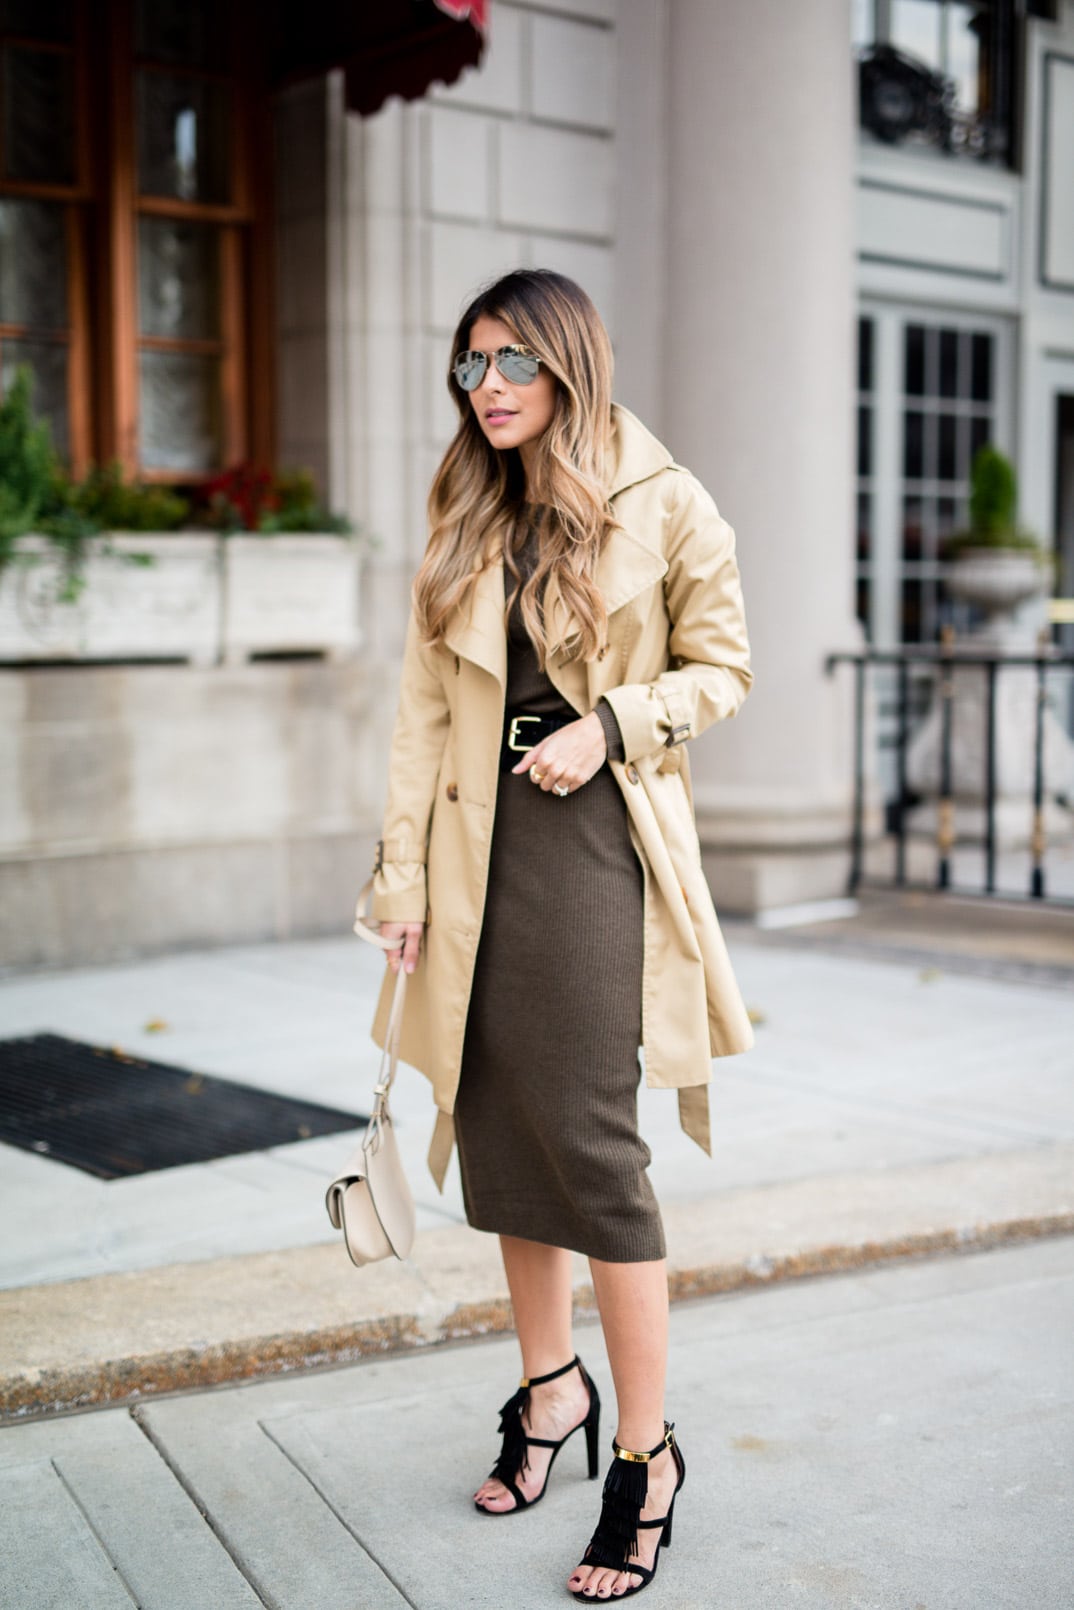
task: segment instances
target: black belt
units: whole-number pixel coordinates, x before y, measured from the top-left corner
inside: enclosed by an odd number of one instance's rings
[[[577,718],[574,714],[552,715],[531,714],[524,711],[506,711],[501,754],[501,771],[510,771],[519,761],[522,755],[534,747],[545,738]]]

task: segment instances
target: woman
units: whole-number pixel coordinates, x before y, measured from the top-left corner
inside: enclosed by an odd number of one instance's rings
[[[499,1235],[522,1356],[524,1383],[501,1412],[501,1456],[473,1499],[485,1515],[510,1514],[539,1500],[562,1442],[584,1426],[593,1477],[600,1400],[571,1343],[571,1250],[588,1255],[617,1398],[618,1425],[598,1528],[567,1585],[577,1598],[629,1597],[651,1581],[686,1468],[663,1411],[668,1301],[663,1234],[635,1114],[641,1044],[649,1084],[678,1088],[683,1127],[708,1150],[707,1084],[713,1055],[746,1050],[752,1039],[700,866],[684,741],[739,708],[751,678],[732,533],[703,489],[611,395],[611,347],[595,306],[575,283],[553,272],[520,270],[491,285],[466,309],[454,340],[449,384],[461,421],[430,489],[430,542],[415,583],[372,904],[383,935],[406,941],[388,964],[412,974],[400,1055],[430,1076],[439,1113],[429,1163],[439,1184],[457,1140],[468,1222]],[[386,979],[374,1032],[382,1040],[390,988]]]

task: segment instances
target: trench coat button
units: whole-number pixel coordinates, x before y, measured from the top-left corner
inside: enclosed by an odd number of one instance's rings
[[[626,775],[629,782],[636,785],[639,781],[639,775],[635,766],[631,764],[626,767]]]
[[[456,782],[450,782],[446,788],[446,795],[449,801],[454,802],[458,800],[458,787]]]

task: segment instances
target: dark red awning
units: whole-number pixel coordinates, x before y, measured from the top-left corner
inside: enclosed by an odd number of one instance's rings
[[[366,116],[374,113],[394,94],[408,100],[419,99],[433,82],[452,84],[466,67],[479,65],[484,49],[490,0],[340,0],[277,0],[272,55],[275,82],[282,84],[340,68],[344,73],[347,108]]]

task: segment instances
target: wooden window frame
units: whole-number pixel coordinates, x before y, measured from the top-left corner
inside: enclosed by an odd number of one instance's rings
[[[92,462],[119,462],[125,474],[151,483],[198,485],[239,461],[271,466],[275,458],[273,274],[272,119],[263,37],[256,0],[235,0],[230,56],[233,70],[197,75],[226,80],[232,87],[230,126],[231,204],[213,205],[138,194],[135,108],[134,0],[74,0],[75,177],[69,185],[0,180],[0,198],[36,199],[66,203],[68,330],[68,436],[71,473],[82,476]],[[138,335],[137,231],[140,216],[187,218],[221,225],[221,315],[220,350],[221,462],[210,470],[142,469],[139,458],[139,352],[155,348],[196,346]],[[71,48],[9,35],[9,42],[70,53]],[[13,326],[0,326],[0,339],[21,333]]]
[[[0,200],[36,200],[63,204],[66,252],[67,327],[62,337],[56,331],[56,341],[68,350],[67,386],[68,454],[74,474],[85,473],[93,454],[92,412],[89,399],[90,355],[90,302],[87,272],[87,208],[92,199],[88,118],[90,65],[88,57],[88,0],[76,0],[73,18],[73,44],[65,44],[10,32],[0,35],[3,45],[71,57],[73,66],[74,120],[74,176],[70,182],[43,182],[4,178],[0,159]],[[33,337],[49,339],[45,333],[28,327],[0,322],[0,340]]]

